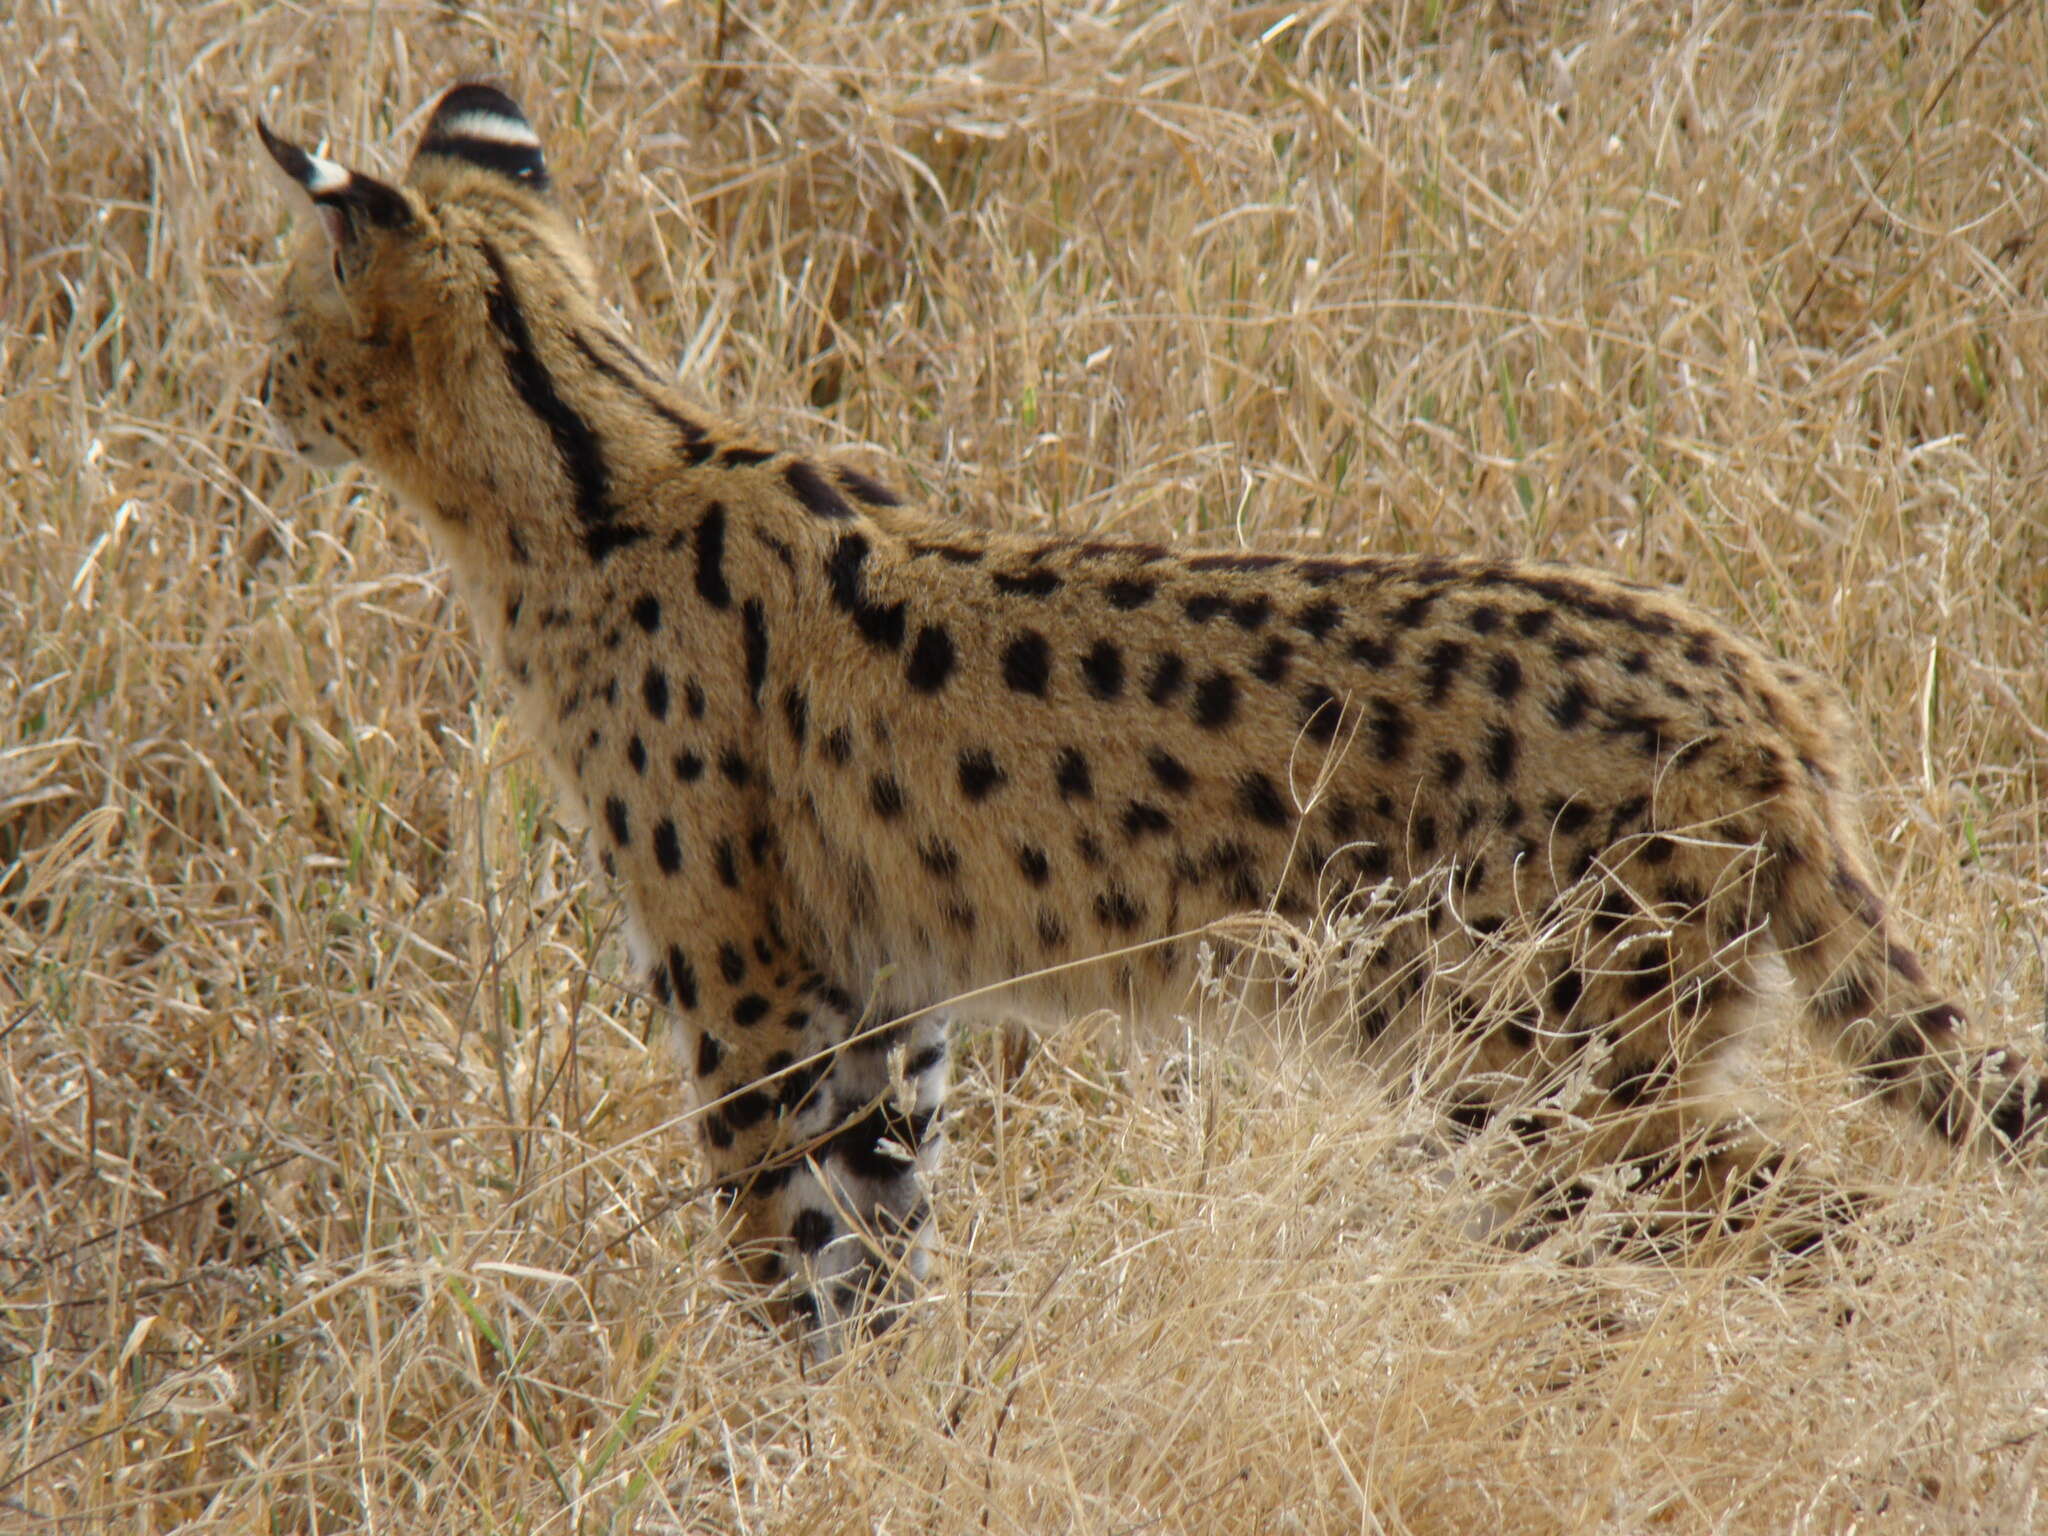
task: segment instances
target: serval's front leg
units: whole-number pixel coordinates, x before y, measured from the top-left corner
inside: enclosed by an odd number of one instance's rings
[[[797,961],[780,966],[771,941],[763,938],[747,953],[731,942],[714,949],[710,974],[699,972],[679,944],[670,945],[656,967],[655,990],[679,1011],[683,1050],[695,1080],[699,1134],[710,1174],[729,1200],[727,1239],[743,1275],[768,1291],[772,1315],[798,1322],[818,1356],[844,1348],[852,1329],[885,1327],[914,1295],[929,1269],[927,1180],[938,1159],[949,1064],[944,1020],[932,1014],[897,1023],[863,1022],[854,995]]]

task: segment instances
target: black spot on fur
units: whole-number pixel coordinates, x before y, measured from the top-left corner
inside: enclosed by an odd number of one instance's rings
[[[951,564],[963,566],[978,564],[982,559],[985,551],[971,546],[948,543],[913,542],[909,547],[913,556],[921,557],[937,555]]]
[[[785,690],[782,701],[787,726],[793,742],[800,747],[805,743],[808,729],[808,701],[806,695],[799,689],[792,687]]]
[[[1154,747],[1147,752],[1147,764],[1155,779],[1163,788],[1175,794],[1185,794],[1192,785],[1193,775],[1177,758],[1162,749]]]
[[[1635,962],[1635,970],[1622,976],[1623,991],[1634,1000],[1643,1001],[1656,997],[1674,985],[1673,959],[1668,944],[1660,940],[1645,946]]]
[[[1610,935],[1637,915],[1639,910],[1634,897],[1626,890],[1610,884],[1603,887],[1591,919],[1592,930],[1602,937]]]
[[[1251,552],[1202,554],[1190,556],[1185,562],[1188,569],[1201,572],[1220,571],[1250,573],[1268,570],[1286,563],[1289,557]]]
[[[785,1111],[797,1109],[809,1101],[822,1076],[823,1065],[815,1062],[799,1066],[790,1052],[780,1051],[772,1054],[764,1065],[763,1080],[768,1079],[779,1073],[776,1091],[777,1104]],[[790,1019],[801,1015],[785,1015],[783,1028],[791,1028]]]
[[[1867,928],[1880,928],[1883,923],[1883,907],[1875,891],[1845,862],[1838,862],[1833,872],[1833,884]]]
[[[1409,836],[1420,854],[1427,856],[1435,853],[1439,840],[1438,824],[1434,815],[1423,814],[1414,818],[1409,829]],[[1432,921],[1432,932],[1435,925]]]
[[[1347,653],[1351,659],[1375,670],[1383,670],[1393,664],[1398,651],[1397,642],[1392,638],[1380,638],[1369,635],[1358,635],[1350,641]]]
[[[901,786],[893,777],[886,774],[877,774],[870,782],[870,803],[875,813],[886,820],[899,816],[905,808],[905,797]]]
[[[834,1235],[834,1222],[824,1209],[806,1208],[799,1212],[792,1225],[790,1236],[797,1248],[805,1254],[814,1254],[822,1250]]]
[[[890,1144],[914,1151],[924,1145],[935,1117],[928,1112],[905,1113],[890,1099],[831,1135],[823,1154],[828,1159],[839,1162],[853,1178],[879,1184],[904,1176],[906,1163]]]
[[[645,529],[612,521],[586,530],[582,540],[585,551],[594,562],[601,563],[612,554],[647,537]]]
[[[642,685],[643,700],[648,711],[657,721],[666,719],[669,707],[669,685],[665,673],[657,666],[649,666],[644,675]]]
[[[1233,622],[1246,631],[1256,630],[1264,624],[1271,612],[1271,600],[1265,594],[1257,594],[1234,602],[1230,607],[1230,616]]]
[[[1704,906],[1706,896],[1697,885],[1681,879],[1662,882],[1658,891],[1658,901],[1677,907],[1682,914],[1692,915]]]
[[[1432,608],[1437,600],[1438,594],[1432,591],[1425,591],[1409,598],[1392,613],[1391,620],[1396,627],[1402,629],[1415,629],[1425,623]]]
[[[1608,1096],[1615,1103],[1624,1108],[1634,1107],[1660,1093],[1670,1086],[1672,1080],[1670,1074],[1653,1064],[1641,1063],[1631,1066],[1619,1073],[1608,1090]]]
[[[1448,695],[1451,687],[1466,661],[1467,647],[1461,642],[1442,640],[1432,647],[1425,660],[1425,684],[1429,703],[1441,704]]]
[[[1506,783],[1513,774],[1518,751],[1518,738],[1512,729],[1500,725],[1492,725],[1486,729],[1484,750],[1486,770],[1496,782]]]
[[[678,1006],[686,1010],[694,1010],[698,1002],[698,987],[694,969],[678,945],[670,944],[667,951],[667,971],[674,998]]]
[[[1122,826],[1126,835],[1134,840],[1144,836],[1162,834],[1172,829],[1172,818],[1163,810],[1147,802],[1132,801],[1127,807],[1122,818]]]
[[[1094,904],[1095,917],[1100,926],[1116,932],[1127,933],[1137,928],[1143,920],[1143,905],[1121,889],[1112,889],[1097,895]]]
[[[1360,814],[1356,804],[1343,794],[1332,794],[1324,802],[1331,832],[1339,841],[1348,841],[1353,838],[1359,827]]]
[[[1087,799],[1093,796],[1092,775],[1086,758],[1077,748],[1065,747],[1056,755],[1054,771],[1055,783],[1064,799]]]
[[[763,607],[758,599],[748,598],[742,608],[743,648],[746,674],[750,693],[757,706],[766,679],[769,643]]]
[[[1230,723],[1236,712],[1237,684],[1229,674],[1218,671],[1210,674],[1195,687],[1192,704],[1192,715],[1197,724],[1207,729],[1220,729]]]
[[[1580,682],[1573,680],[1553,699],[1550,708],[1551,717],[1560,729],[1575,729],[1583,722],[1591,702],[1588,692]]]
[[[842,487],[855,498],[870,506],[891,507],[901,505],[901,498],[889,487],[853,467],[840,466],[837,471],[837,476]]]
[[[1610,734],[1622,735],[1637,734],[1639,749],[1645,757],[1654,757],[1662,750],[1664,743],[1664,730],[1668,722],[1658,716],[1640,710],[1612,709],[1608,711],[1608,723],[1602,728]]]
[[[1586,802],[1576,798],[1568,802],[1550,801],[1548,807],[1551,813],[1553,830],[1560,835],[1571,836],[1583,830],[1590,822],[1595,814],[1594,808]]]
[[[962,793],[970,801],[981,801],[1005,783],[1006,775],[986,749],[974,749],[960,753],[958,761],[958,778]]]
[[[1146,687],[1147,698],[1156,705],[1165,705],[1184,685],[1186,669],[1184,659],[1176,652],[1164,652],[1156,660]]]
[[[1322,599],[1305,607],[1295,618],[1295,625],[1314,640],[1322,641],[1342,622],[1343,610],[1335,601]]]
[[[665,875],[674,875],[680,871],[682,864],[682,851],[676,827],[672,819],[664,817],[656,825],[653,837],[653,847],[658,866]]]
[[[1925,985],[1926,977],[1917,957],[1900,945],[1894,943],[1887,946],[1887,966],[1911,984]]]
[[[727,515],[722,503],[714,501],[708,505],[693,534],[693,547],[696,563],[695,585],[698,592],[712,607],[722,609],[730,605],[731,593],[723,571]]]
[[[871,551],[867,539],[859,533],[846,533],[836,541],[826,569],[834,604],[852,618],[856,628],[868,642],[883,650],[901,647],[905,632],[905,603],[877,604],[866,595],[864,566]]]
[[[1262,771],[1252,770],[1239,780],[1238,800],[1244,810],[1261,824],[1276,828],[1285,828],[1291,820],[1290,808],[1270,778]]]
[[[1584,989],[1583,977],[1575,967],[1567,967],[1552,981],[1548,994],[1548,1002],[1554,1014],[1562,1021],[1569,1017],[1582,997]]]
[[[1105,595],[1111,606],[1122,611],[1128,611],[1144,606],[1152,601],[1156,593],[1156,585],[1149,581],[1125,578],[1120,578],[1107,583],[1104,589]]]
[[[854,516],[854,510],[834,486],[822,476],[814,466],[803,460],[794,460],[784,468],[784,478],[791,491],[808,511],[821,518],[843,520]]]
[[[1387,698],[1374,698],[1367,723],[1377,757],[1384,762],[1398,761],[1405,752],[1410,732],[1409,723],[1404,713]]]
[[[1615,805],[1610,815],[1608,835],[1610,839],[1618,839],[1627,831],[1633,829],[1647,811],[1649,803],[1647,796],[1634,795]]]
[[[1275,636],[1266,645],[1252,665],[1252,672],[1260,681],[1270,684],[1282,683],[1287,675],[1293,651],[1292,643]]]
[[[1050,876],[1049,860],[1043,850],[1029,844],[1020,846],[1017,852],[1017,859],[1020,870],[1029,884],[1035,887],[1043,887],[1048,883]]]
[[[1523,687],[1523,674],[1520,662],[1514,655],[1504,653],[1494,657],[1489,667],[1488,683],[1493,693],[1504,701],[1515,699]]]
[[[720,944],[717,953],[721,976],[730,985],[737,985],[745,976],[746,964],[743,954],[733,943],[728,941]]]
[[[605,805],[605,815],[607,824],[615,844],[621,847],[627,846],[629,842],[628,810],[623,800],[617,797],[609,797]]]
[[[1328,688],[1318,682],[1303,688],[1300,698],[1302,727],[1309,738],[1321,744],[1328,744],[1333,740],[1341,722],[1341,702]]]
[[[1121,652],[1117,646],[1106,640],[1099,640],[1081,659],[1080,668],[1088,690],[1097,698],[1105,700],[1115,699],[1121,694],[1124,681],[1124,666]]]
[[[906,681],[912,689],[926,694],[939,692],[951,676],[956,662],[956,652],[949,633],[942,625],[927,625],[920,629],[905,667]]]
[[[1051,652],[1044,636],[1033,629],[1019,634],[1005,649],[1002,659],[1002,670],[1004,681],[1011,691],[1044,698],[1049,684],[1051,668]]]
[[[1354,568],[1351,563],[1339,560],[1318,558],[1297,560],[1294,567],[1296,576],[1306,584],[1313,587],[1323,587],[1342,580],[1352,574]]]
[[[1016,574],[997,572],[991,578],[996,591],[1003,595],[1043,598],[1058,591],[1063,584],[1058,574],[1052,571],[1040,569]]]

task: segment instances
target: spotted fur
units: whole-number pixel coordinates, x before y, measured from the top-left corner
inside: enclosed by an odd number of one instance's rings
[[[363,460],[431,527],[480,630],[627,899],[646,986],[673,1014],[708,1163],[733,1201],[733,1242],[751,1272],[830,1338],[849,1315],[908,1293],[925,1270],[926,1180],[936,1156],[949,1064],[938,1008],[973,990],[1004,1012],[1174,1009],[1186,1000],[1202,935],[1230,961],[1216,923],[1260,910],[1300,924],[1371,918],[1344,1015],[1381,1055],[1442,1041],[1452,1119],[1577,1126],[1579,1161],[1633,1161],[1680,1186],[1728,1191],[1773,1169],[1772,1153],[1699,1110],[1701,1080],[1744,1019],[1765,954],[1785,957],[1811,1023],[1883,1092],[1950,1138],[2020,1142],[2043,1118],[2042,1087],[2016,1054],[1967,1050],[1961,1016],[1892,933],[1851,808],[1844,721],[1822,687],[1675,597],[1583,570],[1458,557],[1297,557],[992,533],[923,516],[855,469],[759,444],[690,406],[611,318],[571,222],[552,202],[538,137],[505,95],[462,85],[439,103],[403,185],[382,184],[262,133],[272,155],[319,209],[323,231],[287,272],[265,397],[292,443],[321,462]]]

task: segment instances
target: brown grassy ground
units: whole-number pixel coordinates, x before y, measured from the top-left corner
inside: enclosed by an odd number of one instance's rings
[[[279,456],[253,402],[268,276],[291,206],[248,131],[255,107],[371,166],[400,164],[421,103],[462,73],[495,73],[528,103],[630,317],[699,392],[780,438],[857,444],[945,507],[1003,524],[1326,549],[1469,549],[1576,559],[1665,582],[1843,680],[1872,745],[1867,811],[1914,940],[1996,1034],[2039,1026],[2048,911],[2048,241],[2048,20],[2039,6],[1685,7],[994,4],[956,9],[734,1],[722,39],[711,6],[320,7],[18,0],[0,36],[0,1528],[32,1530],[1176,1532],[2013,1531],[2048,1528],[2048,1192],[2041,1180],[1938,1154],[1852,1099],[1844,1074],[1795,1043],[1767,1062],[1772,1106],[1820,1156],[1893,1193],[1871,1231],[1802,1287],[1733,1273],[1502,1256],[1461,1236],[1474,1188],[1457,1160],[1418,1157],[1419,1108],[1275,1029],[1137,1042],[1086,1019],[1024,1056],[973,1037],[941,1217],[944,1285],[924,1324],[821,1380],[716,1289],[677,1083],[621,977],[615,901],[587,881],[416,530],[365,480],[322,478]]]

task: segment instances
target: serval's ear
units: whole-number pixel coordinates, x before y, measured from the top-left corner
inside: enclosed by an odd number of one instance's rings
[[[278,166],[309,195],[333,246],[345,248],[360,238],[366,229],[402,230],[415,223],[413,207],[402,191],[365,174],[357,173],[276,136],[259,116],[255,123],[264,146]]]
[[[505,93],[485,84],[467,83],[452,88],[437,102],[415,154],[415,168],[423,157],[438,156],[466,163],[507,178],[534,191],[545,191],[549,180],[539,138],[515,102]]]

